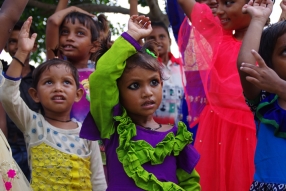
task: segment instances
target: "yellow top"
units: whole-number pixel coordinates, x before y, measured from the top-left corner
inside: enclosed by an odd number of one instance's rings
[[[70,191],[77,191],[79,190],[84,191],[88,191],[92,190],[91,182],[90,180],[91,176],[90,165],[90,157],[86,158],[82,158],[74,154],[68,154],[60,151],[50,146],[45,143],[41,143],[41,144],[31,147],[31,156],[32,174],[32,178],[31,185],[34,191],[43,190],[48,191],[52,190],[63,191],[65,190]],[[42,154],[46,152],[48,154]]]

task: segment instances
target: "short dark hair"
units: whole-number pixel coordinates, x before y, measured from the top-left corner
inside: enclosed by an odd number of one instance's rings
[[[169,35],[168,27],[161,21],[152,21],[151,24],[152,28],[156,27],[160,27],[164,29],[168,35],[169,39],[170,37],[170,33]]]
[[[32,83],[31,87],[35,89],[37,89],[37,87],[39,80],[41,76],[44,71],[49,70],[50,67],[55,66],[63,65],[71,71],[72,76],[73,76],[76,83],[76,86],[78,90],[80,86],[79,83],[79,76],[77,68],[68,61],[56,58],[52,59],[51,59],[41,64],[33,71],[32,78]]]
[[[141,50],[136,53],[128,58],[126,61],[126,66],[124,71],[132,70],[133,68],[140,67],[144,69],[155,71],[160,73],[160,77],[163,81],[163,76],[162,65],[157,59],[156,57],[158,57],[157,44],[154,40],[150,40],[145,43],[141,49]],[[152,54],[153,52],[153,55],[150,55]]]
[[[24,21],[18,21],[15,25],[13,29],[13,31],[20,31],[24,23]],[[34,32],[35,34],[35,31],[33,27],[31,25],[29,35],[31,36]]]
[[[264,30],[262,34],[261,39],[259,50],[259,53],[264,60],[268,67],[273,68],[272,58],[275,46],[279,37],[286,33],[286,22],[285,20],[271,25],[265,29]]]

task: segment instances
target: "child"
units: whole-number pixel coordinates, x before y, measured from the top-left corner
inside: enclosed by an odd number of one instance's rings
[[[47,58],[49,59],[54,57],[53,50],[57,48],[60,50],[60,54],[73,64],[78,70],[80,82],[86,82],[84,84],[80,83],[80,87],[85,90],[83,97],[81,100],[73,105],[71,113],[71,117],[76,119],[78,121],[82,123],[90,109],[89,96],[89,90],[85,87],[82,86],[88,84],[88,77],[94,70],[94,64],[88,65],[89,60],[96,61],[95,58],[99,53],[101,42],[105,40],[109,34],[109,25],[104,15],[100,15],[97,17],[77,7],[69,7],[59,11],[50,16],[47,22],[46,36]],[[103,159],[103,163],[105,166],[105,156],[103,147],[101,144],[101,154]]]
[[[242,8],[246,1],[244,0],[236,0],[232,1],[224,0],[218,0],[217,16],[213,15],[211,10],[207,5],[197,3],[193,0],[178,0],[188,19],[185,20],[180,30],[179,41],[179,46],[181,50],[185,47],[185,51],[183,52],[184,64],[189,65],[189,70],[198,71],[200,79],[192,84],[191,95],[197,95],[188,101],[190,105],[205,102],[205,106],[195,110],[191,107],[190,114],[192,120],[198,122],[198,129],[195,142],[195,147],[201,155],[200,160],[196,168],[201,177],[201,183],[202,189],[208,191],[212,190],[217,191],[235,191],[248,190],[251,184],[254,171],[254,152],[256,144],[255,127],[252,114],[249,108],[245,104],[239,77],[236,66],[236,61],[243,37],[251,19],[250,15],[242,13]],[[188,32],[189,28],[184,29],[184,25],[189,23],[189,19],[192,23],[193,29],[193,33]],[[192,62],[194,54],[197,62]],[[202,85],[203,91],[197,91]],[[190,74],[187,78],[193,78]],[[192,79],[187,79],[187,81],[192,81]]]
[[[250,188],[251,191],[258,190],[279,191],[286,190],[286,166],[285,162],[286,154],[285,146],[286,146],[285,134],[286,122],[285,124],[286,108],[286,96],[285,53],[286,31],[286,21],[279,22],[263,30],[264,25],[272,11],[273,5],[272,0],[256,0],[244,6],[244,12],[249,13],[252,17],[251,23],[246,32],[239,55],[237,62],[238,67],[244,94],[248,103],[255,115],[257,138],[257,145],[255,153],[255,168],[254,181]],[[258,49],[261,56],[257,53]]]
[[[32,88],[28,90],[32,98],[37,102],[41,103],[42,109],[42,114],[37,113],[30,110],[19,96],[19,90],[20,78],[23,62],[32,48],[37,34],[33,34],[29,39],[29,30],[32,20],[31,16],[24,24],[19,35],[18,49],[5,75],[6,79],[1,91],[1,98],[3,107],[9,116],[25,135],[25,139],[30,157],[30,162],[32,174],[32,179],[31,184],[34,190],[45,190],[54,189],[59,190],[63,189],[72,190],[105,190],[106,186],[98,144],[96,142],[92,142],[80,139],[78,135],[81,127],[81,123],[70,119],[70,113],[73,103],[80,100],[84,91],[79,88],[78,75],[76,68],[72,66],[69,62],[57,59],[52,59],[38,66],[33,73],[33,81]]]
[[[28,164],[28,156],[25,142],[23,134],[17,127],[13,121],[9,117],[5,115],[6,116],[0,117],[0,121],[7,121],[6,124],[3,124],[6,129],[7,127],[8,133],[7,139],[9,144],[12,150],[13,157],[18,164],[28,180],[30,180],[30,172]],[[40,104],[35,102],[31,97],[28,92],[29,88],[31,87],[32,81],[32,73],[35,68],[29,64],[30,60],[30,53],[26,59],[25,58],[24,66],[21,73],[22,79],[19,88],[20,92],[20,96],[30,109],[36,112],[40,112]],[[18,46],[18,38],[20,30],[24,23],[23,21],[18,21],[14,27],[9,38],[5,49],[10,55],[12,57],[14,56],[17,50]],[[34,29],[30,28],[30,37],[34,33]],[[34,52],[37,48],[37,43],[35,43],[32,52]],[[0,108],[1,111],[4,110],[1,106]],[[8,69],[4,69],[4,73]]]
[[[128,31],[116,40],[112,46],[100,59],[97,63],[97,69],[90,77],[90,82],[91,114],[85,119],[83,128],[81,132],[82,137],[94,140],[99,138],[99,134],[103,141],[106,149],[108,177],[109,182],[107,191],[144,190],[200,190],[199,181],[199,177],[194,168],[199,158],[198,154],[190,144],[192,141],[192,136],[183,123],[179,123],[178,127],[155,122],[152,116],[160,104],[162,97],[162,73],[160,65],[153,50],[155,44],[148,44],[141,48],[137,41],[142,38],[150,34],[151,29],[149,18],[144,16],[132,16],[129,21],[128,26]]]

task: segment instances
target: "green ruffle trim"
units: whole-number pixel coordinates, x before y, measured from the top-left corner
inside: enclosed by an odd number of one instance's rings
[[[268,119],[264,118],[264,117],[260,112],[261,109],[267,106],[272,104],[278,99],[278,95],[274,95],[276,96],[269,102],[264,102],[258,105],[256,112],[256,115],[259,120],[263,123],[265,124],[269,124],[275,127],[276,129],[276,131],[275,132],[279,130],[279,124],[273,119]]]
[[[119,135],[119,146],[116,151],[118,156],[119,161],[123,164],[123,167],[127,175],[135,181],[135,183],[139,188],[150,191],[184,191],[184,189],[172,182],[162,182],[157,179],[155,175],[146,171],[141,165],[150,161],[152,165],[160,164],[164,162],[165,157],[171,155],[178,156],[185,146],[189,144],[193,141],[191,133],[187,129],[184,123],[180,122],[179,121],[177,135],[175,136],[172,132],[168,133],[164,139],[153,148],[150,144],[143,140],[135,141],[131,140],[136,134],[136,125],[132,121],[127,115],[126,111],[124,109],[123,115],[114,117],[115,120],[119,122],[119,124],[117,127],[117,131]]]

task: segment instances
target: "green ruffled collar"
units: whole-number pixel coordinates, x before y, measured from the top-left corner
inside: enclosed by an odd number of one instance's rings
[[[140,188],[146,190],[167,191],[165,190],[180,191],[185,191],[180,186],[172,182],[162,182],[157,179],[155,175],[146,171],[141,165],[145,163],[150,161],[152,165],[162,164],[166,156],[173,154],[174,156],[178,156],[185,146],[189,144],[193,141],[191,133],[187,129],[184,123],[180,122],[179,121],[177,135],[175,136],[172,132],[168,133],[164,139],[153,148],[150,144],[145,141],[141,140],[135,141],[131,140],[136,134],[136,125],[132,121],[127,115],[126,111],[124,109],[123,115],[114,117],[114,118],[119,124],[117,127],[117,131],[119,135],[119,145],[116,151],[118,156],[119,161],[122,163],[124,170],[128,176],[134,180],[136,185]]]

